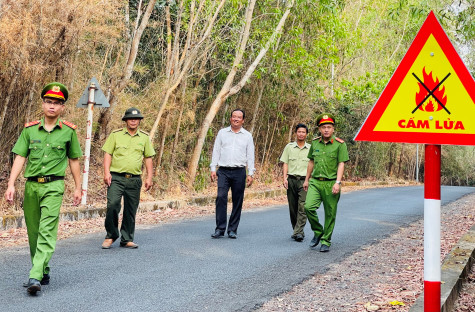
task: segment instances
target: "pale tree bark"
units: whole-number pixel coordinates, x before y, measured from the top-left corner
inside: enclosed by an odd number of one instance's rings
[[[262,79],[259,79],[258,82],[258,88],[259,88],[257,100],[255,106],[254,105],[253,117],[249,131],[252,134],[254,134],[254,130],[258,119],[258,113],[263,94],[265,87],[264,83],[263,83]]]
[[[139,2],[138,14],[133,35],[132,40],[128,46],[126,56],[127,60],[125,64],[120,77],[111,80],[109,102],[111,108],[102,109],[98,121],[98,127],[94,135],[94,140],[97,141],[100,139],[100,132],[102,131],[103,138],[107,135],[109,131],[108,127],[111,116],[111,112],[116,104],[118,95],[127,85],[133,73],[133,70],[136,59],[141,38],[145,29],[148,25],[149,19],[153,10],[156,0],[150,0],[143,15],[140,20],[141,5],[142,1]]]
[[[201,2],[197,10],[195,12],[195,1],[192,2],[191,7],[193,11],[190,16],[190,22],[185,46],[181,51],[182,54],[180,58],[180,44],[175,44],[170,59],[171,64],[167,68],[171,72],[166,85],[168,86],[161,101],[158,114],[150,132],[150,138],[154,138],[163,113],[171,95],[180,84],[185,76],[189,71],[193,64],[198,60],[200,55],[199,52],[202,52],[203,46],[208,39],[218,17],[220,11],[227,0],[221,0],[214,11],[214,15],[207,19],[207,23],[203,29],[205,29],[198,41],[192,45],[191,42],[194,28],[204,5],[204,1]],[[204,50],[210,50],[209,46]],[[206,53],[202,53],[201,56],[208,54]],[[175,31],[179,34],[178,30]]]
[[[167,115],[164,129],[163,128],[162,138],[156,163],[156,170],[155,175],[158,175],[160,171],[161,167],[161,163],[164,151],[165,143],[166,138],[169,127],[169,121],[171,113],[170,111]]]
[[[185,106],[186,81],[182,88],[182,95],[180,101],[181,101],[179,115],[177,122],[175,133],[174,141],[172,147],[172,149],[170,155],[170,168],[169,172],[167,176],[167,184],[169,185],[174,170],[175,164],[176,155],[176,151],[178,147],[178,143],[180,138],[180,128],[184,110],[186,105]]]
[[[233,65],[220,91],[213,102],[206,116],[198,133],[197,143],[196,144],[189,162],[188,171],[189,178],[188,183],[191,188],[195,178],[200,156],[208,130],[217,113],[226,99],[230,96],[235,94],[240,91],[250,78],[262,59],[266,54],[270,47],[281,33],[286,20],[294,3],[293,0],[287,2],[285,11],[277,26],[263,48],[237,84],[233,86],[235,76],[237,75],[238,66],[241,62],[246,47],[250,32],[250,28],[252,20],[252,16],[256,0],[250,0],[247,8],[245,20],[246,20],[243,34],[241,38],[240,44],[236,52]]]

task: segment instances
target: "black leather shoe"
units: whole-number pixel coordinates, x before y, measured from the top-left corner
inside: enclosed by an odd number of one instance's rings
[[[302,242],[304,240],[304,236],[301,234],[297,234],[295,237],[295,241],[300,242]]]
[[[219,238],[224,236],[224,231],[219,230],[215,230],[215,233],[211,234],[211,237],[214,238]]]
[[[322,236],[323,235],[318,236],[314,235],[314,238],[311,240],[310,247],[314,247],[318,245]]]
[[[41,285],[49,285],[50,279],[50,275],[48,274],[44,274],[42,280],[40,282]],[[29,286],[29,282],[25,282],[24,284],[23,282],[23,287],[25,287],[25,288]]]
[[[294,233],[292,236],[291,234],[291,239],[295,240],[296,239],[296,235]]]
[[[49,285],[50,279],[50,275],[48,274],[44,274],[42,280],[40,282],[41,285]]]
[[[327,245],[322,244],[320,250],[320,252],[328,252],[330,249],[331,248]]]
[[[236,239],[237,237],[237,236],[236,232],[232,231],[231,230],[228,234],[228,237],[232,239]]]
[[[28,283],[27,292],[32,295],[37,295],[35,294],[39,291],[41,291],[41,285],[40,281],[36,279],[30,278]]]

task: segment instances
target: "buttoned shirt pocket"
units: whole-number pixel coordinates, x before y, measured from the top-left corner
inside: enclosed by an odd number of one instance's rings
[[[42,143],[36,142],[29,144],[29,149],[28,158],[31,159],[40,159],[43,153],[43,148],[41,144]]]
[[[120,142],[116,142],[116,144],[115,149],[113,153],[117,155],[116,156],[120,157],[121,156],[127,156],[129,151],[129,149],[128,145],[125,144]]]
[[[66,142],[62,141],[57,141],[52,143],[51,144],[51,157],[55,158],[56,159],[60,159],[66,156],[66,149],[67,147]]]

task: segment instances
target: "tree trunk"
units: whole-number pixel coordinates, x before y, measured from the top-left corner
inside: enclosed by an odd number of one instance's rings
[[[198,54],[201,50],[202,45],[210,35],[215,22],[222,7],[223,7],[226,0],[221,0],[212,17],[208,19],[208,23],[205,31],[198,42],[194,45],[190,52],[187,50],[183,52],[182,58],[178,61],[179,57],[179,44],[176,44],[172,52],[171,61],[172,65],[166,66],[171,68],[172,73],[166,84],[168,88],[161,102],[158,114],[150,132],[150,137],[153,139],[156,133],[162,115],[166,107],[169,97],[180,84],[192,65],[198,57]],[[189,27],[193,28],[194,23],[198,16],[193,13],[192,16]],[[192,33],[189,29],[187,41],[191,40]],[[202,3],[199,8],[198,13],[202,8]],[[191,7],[194,8],[194,0]],[[179,34],[178,28],[175,33]]]
[[[133,38],[127,50],[127,61],[120,76],[116,80],[111,82],[111,98],[116,98],[119,94],[127,85],[133,73],[133,69],[137,55],[140,41],[154,7],[156,0],[150,0],[141,20],[139,25],[138,21],[141,16],[137,16],[137,20],[136,27]],[[94,142],[99,139],[101,130],[103,136],[106,137],[109,131],[108,127],[111,117],[111,112],[117,102],[113,100],[109,100],[110,108],[108,109],[101,109],[101,113],[99,117],[97,128],[94,135]]]
[[[293,0],[287,2],[286,10],[270,38],[268,40],[254,61],[240,80],[240,82],[231,88],[235,76],[237,72],[238,67],[241,62],[248,41],[253,12],[256,0],[250,0],[248,6],[246,14],[246,20],[243,35],[241,38],[240,46],[237,50],[232,68],[227,77],[224,84],[210,108],[200,128],[196,144],[189,162],[188,171],[189,179],[188,184],[191,188],[195,178],[200,156],[208,130],[222,104],[226,99],[226,98],[239,92],[249,79],[260,62],[267,52],[271,45],[276,39],[281,32],[285,22],[289,14],[294,2]]]
[[[167,134],[169,127],[169,118],[171,114],[170,111],[167,115],[165,125],[162,136],[160,147],[156,163],[156,170],[155,175],[158,175],[160,171],[161,167],[161,163],[164,151],[165,142]]]
[[[258,82],[259,89],[258,93],[258,97],[254,108],[253,115],[252,114],[253,118],[251,124],[251,126],[249,132],[252,134],[254,134],[254,130],[258,119],[258,113],[260,105],[265,87],[263,82],[262,79],[259,79]]]

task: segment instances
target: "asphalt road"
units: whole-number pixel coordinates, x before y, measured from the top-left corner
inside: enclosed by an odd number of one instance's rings
[[[136,242],[141,246],[136,250],[118,248],[117,241],[109,251],[100,249],[104,234],[93,234],[60,241],[50,264],[52,268],[51,284],[46,286],[34,297],[28,295],[22,285],[27,279],[30,266],[28,247],[2,249],[0,253],[0,311],[239,311],[249,311],[276,295],[307,279],[316,272],[326,272],[329,264],[338,262],[361,247],[387,236],[402,226],[423,217],[423,186],[373,189],[343,194],[340,201],[337,221],[330,253],[321,253],[317,249],[310,249],[308,245],[313,236],[307,223],[304,243],[298,243],[290,239],[291,232],[287,206],[276,206],[243,212],[237,239],[211,239],[210,234],[214,232],[214,216],[145,228],[141,227],[136,231]],[[461,187],[442,187],[442,204],[456,200],[464,195],[474,192],[475,188]],[[318,213],[322,217],[322,208]]]

